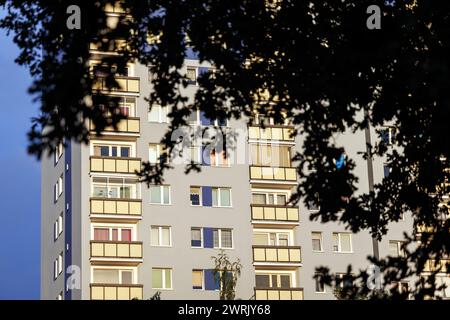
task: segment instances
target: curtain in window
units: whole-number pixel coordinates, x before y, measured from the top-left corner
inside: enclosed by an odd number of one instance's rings
[[[109,239],[109,229],[105,228],[95,228],[94,231],[94,240],[99,241],[108,241]]]
[[[169,246],[170,244],[170,233],[169,228],[164,227],[164,228],[160,229],[162,230],[162,245]]]
[[[130,241],[132,240],[131,233],[131,229],[122,229],[121,232],[121,241]]]
[[[222,230],[221,233],[221,241],[222,247],[229,248],[233,247],[232,246],[232,234],[231,230]]]
[[[341,251],[343,252],[347,252],[351,251],[351,236],[352,235],[343,233],[343,234],[340,235],[341,245]]]

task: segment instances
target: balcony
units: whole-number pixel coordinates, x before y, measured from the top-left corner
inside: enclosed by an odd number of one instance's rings
[[[98,77],[93,85],[93,90],[98,90],[108,92],[126,93],[130,93],[139,94],[140,90],[140,78],[136,77],[120,76],[116,76],[115,78],[120,88],[108,88],[106,84],[106,79],[103,77]]]
[[[136,265],[142,262],[143,253],[142,252],[142,242],[134,241],[90,241],[91,253],[91,262],[98,262],[107,261],[109,262],[114,261],[118,262],[122,264]]]
[[[141,158],[111,157],[90,156],[90,172],[114,173],[129,174],[134,174],[140,171],[141,167]]]
[[[436,272],[441,273],[447,273],[448,266],[450,265],[450,259],[447,259],[443,258],[438,261],[434,260],[429,260],[425,263],[423,272],[432,273]]]
[[[136,117],[127,117],[129,118],[123,119],[117,123],[117,128],[112,127],[114,126],[109,126],[104,128],[103,132],[109,133],[130,134],[136,136],[134,135],[139,135],[140,131],[140,119]],[[95,131],[95,126],[91,120],[89,124],[89,128],[90,132]]]
[[[253,245],[253,259],[254,263],[263,264],[276,264],[297,265],[301,265],[301,247],[297,246],[269,246]]]
[[[143,285],[137,284],[129,284],[125,285],[121,284],[90,284],[90,294],[91,300],[132,300],[134,299],[143,300]]]
[[[138,199],[128,199],[96,198],[90,198],[90,211],[91,217],[105,218],[108,217],[118,218],[133,219],[141,219],[142,215],[142,200]]]
[[[296,207],[283,206],[271,205],[251,204],[251,210],[252,220],[259,222],[288,222],[298,224],[299,220],[299,209]]]
[[[297,184],[297,178],[296,169],[291,167],[270,167],[250,165],[250,180],[261,180],[264,182],[283,182],[293,184]]]
[[[294,142],[295,138],[290,136],[295,128],[291,126],[275,125],[266,125],[264,129],[259,126],[249,126],[248,131],[249,129],[249,139],[256,140],[274,140],[279,141]]]
[[[303,300],[303,288],[255,288],[255,299],[258,300]]]

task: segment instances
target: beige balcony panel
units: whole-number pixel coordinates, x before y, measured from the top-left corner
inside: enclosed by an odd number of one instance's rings
[[[123,173],[127,173],[129,172],[128,165],[128,160],[121,159],[117,159],[116,162],[116,172]]]
[[[132,288],[134,287],[130,288],[130,297],[131,299],[136,298],[140,300],[144,299],[143,298],[142,288]]]
[[[262,207],[252,207],[252,219],[259,220],[265,219],[264,218],[264,208]]]
[[[262,175],[262,172],[261,167],[253,167],[253,165],[250,169],[250,178],[253,179],[260,179]]]
[[[271,262],[276,262],[277,260],[277,249],[273,248],[266,248],[266,261]]]
[[[254,260],[257,262],[264,261],[266,260],[265,249],[263,248],[254,248]]]
[[[289,128],[283,128],[283,139],[287,141],[294,141],[295,139],[295,137],[290,137],[290,136],[293,131],[293,129]]]
[[[264,209],[265,215],[265,219],[270,220],[274,220],[276,219],[275,208],[271,207],[265,207]]]
[[[140,170],[141,163],[140,160],[129,160],[128,165],[129,165],[128,172],[131,173],[139,172]]]
[[[91,255],[97,257],[105,256],[104,255],[104,248],[102,243],[92,243],[91,246]]]
[[[289,290],[280,290],[279,293],[279,299],[282,300],[291,300],[291,291]]]
[[[272,128],[272,139],[275,140],[283,140],[283,129],[281,128]]]
[[[130,257],[135,258],[141,258],[142,256],[142,245],[140,244],[131,244],[130,247]]]
[[[128,130],[128,121],[127,119],[123,119],[117,123],[117,131],[122,132],[127,132]]]
[[[126,215],[129,214],[129,203],[127,202],[121,201],[117,201],[116,204],[117,209],[116,212],[118,214]]]
[[[122,244],[121,242],[120,244],[116,244],[117,246],[117,257],[123,258],[127,258],[130,257],[130,247],[128,243]]]
[[[249,139],[259,139],[260,137],[260,128],[258,127],[249,127]]]
[[[298,209],[296,208],[287,208],[287,219],[290,221],[299,221],[299,216]]]
[[[140,124],[138,119],[128,119],[128,131],[134,133],[139,133],[140,131]]]
[[[94,300],[104,300],[104,296],[103,287],[95,287],[95,286],[91,288],[91,299]]]
[[[125,287],[118,287],[117,290],[117,299],[120,300],[130,300],[130,292],[129,288]]]
[[[264,129],[260,129],[260,136],[262,140],[270,140],[272,137],[271,132],[271,128],[267,128],[267,127]]]
[[[101,159],[93,158],[95,159],[91,159],[91,171],[103,171],[103,160]]]
[[[266,300],[268,299],[267,295],[267,291],[265,290],[256,290],[255,295],[255,299],[258,300]]]
[[[104,213],[107,213],[112,214],[116,213],[116,201],[112,201],[106,200],[104,202],[104,206],[105,210]]]
[[[291,181],[295,181],[297,180],[296,169],[294,168],[285,168],[286,181],[287,180]]]
[[[287,209],[285,208],[275,208],[276,214],[276,220],[287,220]]]
[[[120,88],[119,91],[128,91],[127,88],[127,79],[119,78],[116,79],[116,80]]]
[[[268,290],[267,293],[268,300],[279,300],[279,292],[276,290]]]
[[[107,257],[116,257],[117,253],[116,251],[117,247],[116,244],[109,243],[105,243],[104,246],[104,256]]]
[[[283,168],[273,168],[274,174],[274,179],[279,180],[285,180],[285,169]]]
[[[128,82],[128,88],[127,88],[129,92],[139,93],[140,90],[139,85],[139,80],[135,79],[129,79]]]
[[[277,256],[278,254],[278,262],[288,262],[290,261],[289,256],[289,249],[278,249]]]
[[[303,291],[297,290],[293,290],[292,292],[291,290],[292,298],[290,299],[295,300],[303,300]]]
[[[116,163],[115,159],[103,159],[104,163],[103,165],[104,167],[104,172],[115,172],[117,171],[116,167]]]
[[[117,292],[116,287],[109,287],[107,285],[104,289],[105,300],[117,300]]]
[[[139,202],[130,202],[129,205],[130,214],[133,215],[141,215],[141,203]]]
[[[290,262],[301,262],[301,253],[300,249],[296,248],[292,249],[289,249],[290,258]]]
[[[262,179],[273,179],[273,168],[269,167],[262,167]]]
[[[101,200],[92,200],[91,203],[91,213],[94,214],[100,214],[104,213],[104,202]]]

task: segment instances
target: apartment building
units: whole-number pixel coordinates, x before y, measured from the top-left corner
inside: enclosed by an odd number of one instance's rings
[[[148,299],[159,291],[162,299],[219,299],[219,286],[214,277],[212,257],[224,250],[232,260],[240,259],[243,267],[236,291],[236,298],[266,300],[334,299],[333,291],[313,279],[317,266],[329,266],[331,271],[344,274],[350,263],[356,272],[369,266],[366,257],[375,253],[384,256],[398,250],[404,231],[412,230],[412,223],[406,214],[404,220],[392,226],[389,233],[382,242],[374,242],[367,232],[353,234],[340,224],[309,221],[309,214],[318,208],[301,203],[296,206],[288,206],[288,200],[298,183],[298,177],[291,159],[294,152],[302,150],[302,136],[290,137],[291,125],[274,125],[270,119],[257,118],[251,127],[243,120],[220,121],[208,119],[198,112],[190,116],[189,121],[193,128],[218,127],[240,133],[238,150],[245,150],[244,161],[239,161],[240,154],[227,158],[219,149],[205,152],[201,145],[191,145],[186,152],[203,167],[200,173],[185,174],[184,162],[165,172],[163,185],[148,185],[140,183],[134,172],[140,169],[142,161],[156,162],[164,151],[160,142],[168,127],[167,107],[154,107],[150,112],[145,98],[151,93],[151,67],[131,63],[117,78],[121,88],[106,94],[121,98],[121,112],[127,116],[116,129],[108,128],[98,137],[93,131],[88,145],[67,142],[65,148],[60,145],[54,157],[42,159],[41,299]],[[357,153],[366,149],[366,142],[375,142],[376,136],[374,128],[367,132],[348,133],[335,138],[346,149],[348,156],[357,160],[358,192],[366,192],[389,171],[382,158],[369,163]],[[185,71],[191,82],[185,90],[186,95],[193,97],[197,88],[196,77],[212,68],[191,56],[185,62]],[[92,72],[102,72],[99,62],[102,56],[116,53],[100,51],[92,45]],[[110,17],[123,14],[110,7]],[[101,80],[95,87],[104,91],[104,84]]]

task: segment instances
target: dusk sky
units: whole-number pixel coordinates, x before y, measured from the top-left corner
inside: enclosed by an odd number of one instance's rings
[[[0,293],[0,299],[39,299],[40,249],[40,164],[26,152],[27,142],[26,134],[30,126],[32,117],[37,115],[37,105],[32,103],[32,97],[26,92],[31,82],[28,71],[13,62],[18,53],[18,49],[2,30],[0,33],[0,113],[3,123],[0,127],[0,167],[2,171],[2,182],[0,189],[1,198],[0,205],[0,224],[2,228],[0,235]]]

